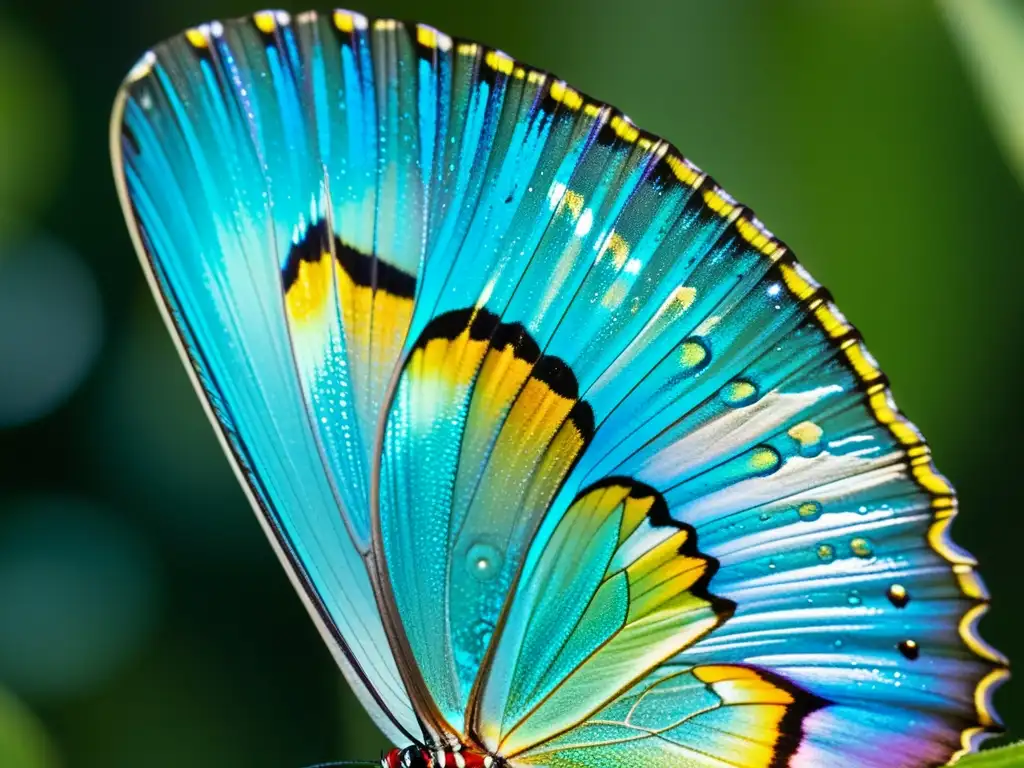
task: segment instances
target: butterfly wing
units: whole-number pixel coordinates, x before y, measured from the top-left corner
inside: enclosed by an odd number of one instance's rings
[[[461,44],[453,56],[453,110],[477,116],[479,130],[450,134],[460,157],[437,180],[442,189],[458,189],[460,223],[461,236],[427,248],[420,294],[385,426],[377,493],[380,555],[404,649],[417,663],[416,695],[431,699],[447,729],[521,765],[574,766],[671,765],[918,766],[944,762],[996,727],[988,696],[1005,674],[1004,660],[979,640],[975,627],[988,601],[971,559],[950,544],[946,533],[955,511],[954,492],[932,466],[926,444],[894,407],[886,381],[852,328],[821,289],[756,218],[669,146],[559,81],[477,45]]]
[[[595,404],[595,437],[562,491],[574,497],[550,534],[536,539],[494,655],[477,714],[481,734],[519,764],[555,766],[649,764],[655,759],[686,765],[911,766],[943,764],[996,725],[988,694],[1005,673],[1002,659],[979,640],[975,629],[987,599],[970,558],[950,545],[946,534],[955,509],[952,488],[935,472],[919,434],[896,412],[882,377],[853,330],[800,268],[769,239],[760,254],[741,234],[742,224],[698,261],[688,285],[721,256],[747,275],[713,311],[674,331],[672,351],[607,412]],[[591,563],[586,589],[569,562]],[[579,555],[581,525],[598,530]]]
[[[396,742],[420,736],[480,744],[523,765],[831,765],[856,759],[866,766],[939,762],[994,726],[987,695],[1003,674],[1002,662],[974,633],[986,597],[969,559],[945,540],[955,501],[918,435],[894,410],[885,381],[845,320],[770,233],[668,144],[638,130],[623,115],[500,53],[431,30],[339,11],[325,16],[268,14],[200,28],[159,48],[131,74],[115,116],[114,148],[122,193],[140,252],[222,435],[269,531],[354,685]]]
[[[111,127],[115,174],[129,226],[147,274],[213,422],[265,528],[356,692],[388,735],[400,745],[423,737],[376,605],[369,513],[369,471],[380,405],[408,323],[423,236],[415,212],[423,207],[416,163],[383,137],[408,129],[394,113],[379,108],[366,21],[348,15],[346,28],[312,15],[296,25],[281,13],[261,13],[247,19],[201,26],[158,46],[138,63],[118,95]],[[400,229],[378,219],[378,211],[401,207],[410,216]],[[410,94],[399,84],[390,92],[399,111]]]

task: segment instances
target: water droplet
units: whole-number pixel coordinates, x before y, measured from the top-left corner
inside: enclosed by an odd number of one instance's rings
[[[467,555],[467,566],[471,574],[480,581],[488,581],[496,577],[500,571],[503,563],[503,557],[500,551],[492,545],[485,543],[478,543],[469,548]]]
[[[817,555],[820,560],[827,563],[832,562],[835,558],[835,549],[832,544],[822,543],[817,546]]]
[[[706,343],[702,340],[696,337],[690,337],[683,342],[680,348],[680,362],[684,369],[688,371],[692,371],[704,367],[710,360],[710,351]]]
[[[890,586],[887,592],[887,597],[894,606],[898,608],[903,608],[909,603],[910,597],[908,592],[904,586],[898,583]]]
[[[836,639],[833,644],[836,649],[839,649],[843,647],[843,641],[840,639]]]
[[[769,446],[762,445],[754,448],[750,453],[749,468],[754,472],[762,476],[770,474],[777,470],[781,462],[781,457],[775,449]]]
[[[771,518],[771,514],[766,511],[760,513],[759,518],[762,522],[768,522]]]
[[[861,537],[855,537],[850,542],[850,551],[856,556],[862,558],[867,558],[873,556],[873,547],[868,539]]]
[[[847,602],[852,606],[858,606],[862,604],[862,600],[857,590],[852,590],[848,595]]]
[[[800,519],[811,522],[818,519],[822,513],[822,508],[821,504],[815,501],[809,501],[800,504],[797,509]]]
[[[898,648],[902,655],[909,660],[916,660],[920,654],[920,649],[916,641],[912,640],[906,640],[899,643]]]
[[[822,445],[823,430],[817,425],[810,421],[804,421],[790,428],[787,433],[790,437],[798,443],[800,454],[806,458],[812,458],[821,453]]]
[[[770,570],[775,570],[777,566],[776,567],[776,563],[772,560],[770,560],[768,564],[769,571]]]
[[[721,397],[724,403],[731,407],[740,407],[752,404],[758,399],[759,393],[755,384],[745,379],[736,379],[724,386],[721,392]]]

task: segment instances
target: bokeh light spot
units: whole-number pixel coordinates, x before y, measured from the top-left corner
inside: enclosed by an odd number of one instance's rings
[[[55,240],[38,238],[0,248],[0,371],[0,427],[22,424],[43,416],[61,404],[79,385],[95,358],[102,341],[102,314],[98,290],[91,274],[75,254]]]
[[[31,701],[52,701],[90,693],[119,671],[147,639],[156,617],[157,593],[153,557],[143,540],[106,510],[81,500],[47,496],[5,503],[0,525],[0,659],[0,681]]]

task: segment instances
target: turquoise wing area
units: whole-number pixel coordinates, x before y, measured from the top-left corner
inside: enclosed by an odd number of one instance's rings
[[[599,374],[580,399],[593,407],[595,430],[534,539],[475,703],[473,727],[486,744],[522,764],[556,766],[645,764],[659,756],[683,765],[914,766],[943,764],[997,727],[988,696],[1005,674],[1004,660],[980,641],[975,628],[988,600],[971,558],[954,547],[946,536],[955,512],[954,491],[934,469],[921,435],[897,413],[884,378],[854,330],[788,253],[759,227],[748,238],[743,221],[754,221],[715,190],[705,200],[736,218],[675,288],[675,301],[686,305],[670,323],[651,324],[644,351],[661,346],[667,353],[622,386],[620,379],[633,363],[628,342],[612,367],[616,375]],[[593,609],[619,568],[628,571],[656,553],[660,538],[622,537],[612,555],[575,557],[565,544],[582,504],[609,478],[643,484],[657,500],[647,518],[692,529],[698,555],[715,566],[705,591],[730,608],[706,631],[690,636],[691,623],[676,620],[675,645],[660,647],[655,623],[633,642],[653,655],[634,652],[626,668],[601,658],[631,630],[632,602],[652,599],[648,590],[631,588],[620,595],[613,633],[595,628],[584,612],[552,662],[540,651],[562,618]],[[605,573],[600,587],[562,606],[558,569],[576,569],[581,558]],[[693,586],[665,577],[654,590],[664,601],[693,595]],[[709,308],[694,314],[703,291],[721,291]],[[631,518],[628,501],[611,500],[624,520]],[[736,270],[730,282],[715,273],[724,263]],[[758,683],[734,684],[746,674],[757,676]],[[608,350],[582,338],[586,349]],[[683,547],[675,567],[686,567]]]
[[[380,106],[367,23],[347,15],[347,25],[309,15],[294,25],[284,13],[262,13],[246,19],[202,26],[158,46],[138,63],[118,95],[111,129],[115,175],[136,247],[210,415],[270,537],[355,690],[387,734],[401,745],[423,737],[376,605],[369,511],[370,468],[380,405],[407,327],[425,222],[418,228],[416,212],[425,209],[418,160],[384,139],[410,130],[404,119],[414,94],[400,76]],[[399,228],[386,212],[400,209],[406,213]]]
[[[502,756],[514,765],[586,768],[653,765],[826,768],[851,764],[904,768],[940,764],[998,728],[989,695],[1005,675],[1005,661],[976,635],[988,600],[971,558],[947,539],[956,499],[917,431],[898,414],[878,367],[828,296],[760,222],[671,146],[560,80],[496,51],[434,30],[340,11],[291,17],[278,11],[200,27],[154,49],[131,73],[116,102],[112,139],[116,176],[137,248],[202,396],[268,533],[357,693],[395,742],[460,743]]]
[[[418,664],[409,687],[431,704],[443,730],[521,765],[578,766],[634,765],[735,766],[927,766],[961,753],[997,727],[988,694],[1005,675],[1004,660],[977,638],[976,625],[988,601],[971,559],[947,541],[956,500],[915,429],[896,412],[884,376],[830,299],[756,217],[665,143],[559,80],[478,45],[435,38],[435,47],[449,62],[452,102],[423,266],[400,373],[386,411],[377,492],[380,555],[402,647]]]

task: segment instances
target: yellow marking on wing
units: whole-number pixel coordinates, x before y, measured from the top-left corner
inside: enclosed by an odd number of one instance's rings
[[[550,89],[551,97],[557,102],[562,104],[572,111],[578,111],[583,105],[583,98],[578,92],[570,87],[563,81],[559,80],[552,83]]]
[[[495,71],[508,76],[512,74],[515,66],[514,60],[506,54],[500,51],[492,50],[486,53],[485,62],[488,67]]]
[[[869,383],[881,378],[882,374],[875,360],[867,351],[862,343],[857,342],[844,348],[844,352],[851,366],[862,382]],[[847,324],[848,329],[852,327]]]
[[[617,136],[628,143],[632,143],[636,142],[640,134],[639,130],[633,123],[623,116],[615,115],[611,121],[611,126]]]
[[[804,301],[811,297],[820,287],[798,263],[788,264],[783,263],[780,267],[784,282],[791,295],[799,301]]]
[[[397,296],[379,289],[373,295],[373,317],[370,344],[373,351],[375,381],[371,384],[381,393],[388,383],[385,379],[390,378],[392,364],[398,360],[408,331],[413,311],[413,298]]]
[[[715,212],[724,218],[726,218],[736,210],[736,206],[724,196],[721,190],[716,188],[704,190],[704,197],[706,204]]]
[[[523,387],[507,419],[505,429],[510,431],[510,435],[518,435],[520,440],[533,436],[545,443],[551,438],[568,415],[576,400],[565,398],[555,392],[544,382],[531,377]],[[541,439],[539,435],[546,435],[547,439]]]
[[[355,28],[355,18],[351,12],[340,10],[335,10],[333,14],[333,21],[337,29],[342,32],[351,34]]]
[[[431,339],[420,352],[423,375],[425,379],[437,381],[450,390],[468,387],[472,382],[487,348],[487,341],[471,339],[468,326],[456,339],[439,338]]]
[[[258,12],[253,15],[254,22],[257,28],[264,34],[271,34],[277,29],[277,21],[274,13],[269,11]]]
[[[596,261],[600,262],[606,252],[611,252],[613,259],[613,264],[616,269],[621,269],[625,264],[628,258],[630,251],[629,243],[616,231],[612,230],[610,234],[606,237],[605,243],[598,256]]]
[[[475,389],[473,407],[481,412],[481,416],[492,424],[500,421],[532,370],[532,364],[516,356],[512,345],[508,345],[499,350],[491,349],[486,356]]]
[[[748,218],[741,216],[736,220],[736,226],[742,237],[756,249],[770,258],[775,259],[785,250],[761,228],[757,226]]]
[[[627,617],[628,624],[651,614],[667,604],[681,599],[692,600],[689,590],[707,571],[709,561],[700,557],[693,557],[680,554],[680,549],[690,536],[687,530],[680,530],[629,565],[626,570],[629,583],[630,599]]]
[[[338,305],[346,339],[346,351],[352,379],[357,385],[353,387],[353,397],[356,401],[356,412],[364,414],[375,413],[380,406],[379,399],[387,386],[391,371],[401,352],[412,314],[413,302],[411,298],[396,296],[383,290],[373,291],[370,287],[355,284],[345,270],[338,263],[334,271]]]
[[[727,384],[723,389],[723,394],[726,401],[731,404],[738,404],[751,398],[756,395],[758,390],[751,382],[744,380],[736,380]]]
[[[764,472],[773,471],[778,467],[780,460],[778,453],[769,448],[763,447],[758,447],[753,450],[748,461],[750,469],[759,473]]]
[[[585,200],[582,194],[567,189],[563,197],[563,202],[569,209],[572,213],[574,218],[578,218],[581,214],[584,208]]]
[[[989,705],[989,700],[991,696],[991,692],[1008,679],[1010,674],[1007,668],[999,668],[991,671],[979,684],[975,692],[975,702],[980,722],[988,728],[998,724],[996,718]]]
[[[953,489],[949,484],[931,465],[914,467],[913,466],[912,473],[919,485],[930,493],[935,494],[953,494]]]
[[[526,510],[546,509],[585,445],[585,440],[571,420],[560,423],[558,412],[564,399],[552,394],[549,401],[552,405],[544,409],[546,413],[535,420],[522,418],[525,414],[510,417],[503,429],[494,456],[504,466],[516,468],[516,475],[526,466],[535,466],[530,482],[523,495],[521,508]]]
[[[795,701],[792,693],[780,688],[764,678],[755,669],[728,665],[696,666],[692,672],[698,679],[712,686],[713,690],[729,705],[760,704],[791,704]]]
[[[974,560],[965,557],[950,546],[949,529],[956,513],[950,513],[937,518],[930,526],[927,535],[928,541],[933,550],[950,563],[954,565],[975,565]]]
[[[438,44],[438,34],[435,28],[420,24],[417,27],[417,40],[419,44],[431,49],[436,49]]]
[[[953,570],[957,578],[961,590],[965,596],[977,600],[983,600],[987,598],[986,591],[979,576],[972,566],[965,564],[958,564],[953,566]]]
[[[678,155],[670,154],[666,157],[666,161],[678,180],[685,185],[695,188],[703,181],[704,175]]]
[[[703,345],[693,341],[686,341],[681,346],[680,357],[680,361],[683,366],[688,369],[694,368],[703,363],[707,356],[707,351]]]
[[[623,500],[624,508],[620,531],[619,541],[620,545],[637,530],[647,517],[655,500],[654,496],[649,496],[637,498],[628,495]],[[629,491],[623,487],[622,491]]]
[[[984,660],[997,664],[1005,665],[1007,662],[1006,658],[991,648],[981,640],[978,630],[978,626],[982,617],[986,614],[989,608],[988,603],[980,603],[973,606],[962,617],[959,626],[959,633],[966,646]]]
[[[208,47],[208,40],[206,34],[201,30],[197,28],[193,28],[186,30],[185,35],[188,42],[194,47],[198,49],[204,49]]]
[[[331,253],[325,251],[317,262],[300,261],[296,280],[289,288],[285,297],[286,309],[290,318],[297,323],[303,323],[323,312],[326,307],[331,291],[332,272],[331,267]]]
[[[457,54],[464,56],[475,57],[479,50],[479,46],[475,43],[460,43],[457,47]]]
[[[696,678],[709,685],[714,693],[721,698],[723,705],[742,707],[742,731],[736,734],[744,737],[744,765],[753,768],[767,768],[774,764],[778,742],[782,736],[781,727],[788,708],[795,703],[794,695],[762,677],[756,670],[730,665],[697,666],[692,671]]]
[[[679,304],[682,311],[687,311],[696,299],[697,292],[696,288],[685,286],[678,286],[672,294],[672,298]]]
[[[814,310],[815,315],[821,327],[830,338],[837,338],[846,334],[851,328],[842,315],[836,311],[834,307],[830,304],[823,302],[816,306]]]
[[[810,421],[804,421],[794,426],[788,430],[788,435],[799,443],[803,447],[811,447],[819,443],[824,433],[822,428]]]

